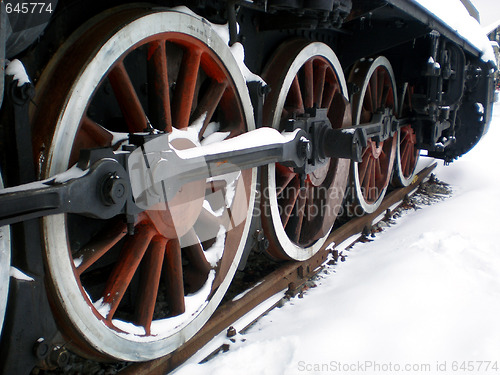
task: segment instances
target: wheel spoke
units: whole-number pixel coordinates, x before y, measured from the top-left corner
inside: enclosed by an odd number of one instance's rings
[[[286,228],[288,224],[290,218],[294,212],[299,195],[300,191],[298,179],[293,179],[293,184],[289,185],[289,188],[284,190],[283,193],[285,196],[280,203],[280,207],[282,208],[281,215],[281,221],[284,227]]]
[[[371,181],[371,177],[373,170],[372,166],[373,162],[373,158],[370,157],[368,160],[366,167],[366,171],[361,182],[365,190],[364,194],[368,194],[367,193],[369,190],[370,185]]]
[[[171,316],[176,316],[185,312],[184,285],[182,267],[181,247],[178,239],[170,239],[167,244],[164,264],[167,293],[166,298],[169,305]]]
[[[100,125],[85,115],[82,119],[80,131],[83,132],[82,136],[90,138],[94,141],[92,147],[101,146],[111,146],[112,144],[113,136],[110,132]],[[90,146],[84,148],[92,148]]]
[[[332,104],[333,99],[336,93],[340,91],[339,84],[335,81],[333,84],[330,82],[326,85],[320,107],[323,108],[330,108]],[[329,69],[326,73],[332,74]]]
[[[406,143],[410,142],[411,135],[407,128],[406,127],[402,127],[400,131],[402,136],[401,139],[400,143]]]
[[[389,102],[388,104],[391,88],[389,85],[385,85],[384,83],[383,90],[381,96],[381,106],[385,107],[389,107],[391,106]]]
[[[373,95],[372,90],[372,85],[370,80],[370,84],[367,86],[365,96],[363,99],[363,109],[368,112],[369,112],[371,118],[371,114],[375,112]]]
[[[332,128],[337,129],[348,126],[352,126],[352,114],[350,104],[341,92],[336,91],[331,102],[328,106],[328,117],[330,121]]]
[[[140,293],[136,306],[136,324],[143,326],[147,335],[151,334],[151,327],[159,286],[164,256],[165,254],[167,241],[164,237],[156,236],[152,240],[141,265],[142,270],[141,270]]]
[[[379,158],[375,160],[375,172],[377,173],[373,174],[376,176],[376,179],[384,178],[383,177],[384,174],[381,165],[381,159]]]
[[[188,261],[188,264],[184,266],[184,272],[185,292],[189,293],[198,291],[206,282],[212,267],[205,255],[203,247],[194,230],[190,230],[181,240],[181,246],[184,242],[189,245],[182,247],[182,253]],[[209,248],[215,241],[215,239],[211,239],[204,243],[208,245]]]
[[[136,234],[130,238],[125,244],[120,254],[120,256],[109,277],[103,295],[103,304],[110,304],[110,310],[106,318],[109,322],[114,315],[132,279],[135,274],[140,263],[155,233],[154,229],[149,225],[139,224],[136,228]]]
[[[276,164],[276,194],[278,197],[281,193],[290,183],[297,175],[297,174],[292,171],[287,167],[284,166],[280,164]]]
[[[297,211],[295,215],[290,218],[286,227],[286,231],[292,240],[297,243],[299,242],[301,231],[303,224],[305,214],[306,200],[307,195],[306,188],[300,188],[299,191],[298,196],[295,207]]]
[[[410,168],[410,164],[411,160],[410,159],[412,155],[412,150],[413,148],[411,144],[407,143],[406,142],[403,146],[403,151],[401,155],[401,164],[403,168],[403,171],[405,175],[408,173],[408,169]]]
[[[79,160],[80,154],[80,150],[101,147],[105,147],[112,146],[113,135],[100,125],[95,122],[86,115],[84,115],[80,123],[79,133],[79,137],[75,140],[71,154],[69,165],[74,165]]]
[[[358,172],[360,184],[362,185],[365,179],[366,173],[367,172],[371,157],[371,152],[367,150],[369,150],[369,146],[368,146],[363,153],[362,162],[358,164]]]
[[[73,257],[76,268],[77,274],[80,275],[105,254],[120,240],[126,235],[127,231],[126,224],[120,220],[114,223],[110,226],[108,226],[95,236],[92,240],[79,250],[73,253]]]
[[[363,107],[362,110],[360,120],[361,123],[366,123],[370,121],[372,117],[372,112],[371,112],[367,110]]]
[[[182,63],[175,89],[173,126],[179,129],[183,129],[188,127],[195,94],[198,75],[201,60],[202,50],[194,47],[185,50],[182,61]]]
[[[318,206],[315,202],[315,190],[313,186],[309,186],[306,190],[307,191],[306,202],[306,208],[314,207],[318,207]],[[306,213],[305,211],[305,216],[306,222],[310,222],[315,218],[312,216],[314,213],[314,208],[313,210],[309,209],[308,208]]]
[[[377,190],[376,179],[376,172],[378,160],[372,159],[372,163],[370,173],[370,185],[369,196],[372,201],[374,201],[377,194],[379,193],[375,190]]]
[[[183,247],[182,250],[184,254],[189,261],[191,266],[195,268],[206,280],[209,272],[212,268],[210,264],[207,260],[203,250],[203,248],[198,239],[194,230],[190,230],[183,238],[183,241],[187,241],[190,245]]]
[[[408,166],[407,175],[410,175],[413,171],[417,163],[417,155],[418,151],[414,149],[413,148],[413,152],[410,153],[410,161],[408,164]]]
[[[227,80],[220,82],[213,80],[209,87],[198,105],[193,114],[194,121],[204,115],[205,115],[204,123],[199,133],[199,139],[201,140],[206,129],[225,91],[228,86]]]
[[[238,136],[244,133],[243,130],[239,129],[240,128],[236,128],[231,130],[229,135],[225,138],[228,139],[230,139]]]
[[[412,104],[412,98],[414,90],[414,87],[412,86],[410,86],[408,90],[407,101],[406,100],[408,108],[409,111],[413,111]]]
[[[128,74],[122,61],[120,62],[109,72],[108,77],[122,113],[124,117],[130,132],[142,132],[148,128],[148,124],[146,115]]]
[[[305,108],[312,108],[314,105],[313,78],[314,80],[313,71],[313,62],[310,58],[304,65],[304,89],[305,93],[304,96],[304,100]]]
[[[172,124],[170,102],[170,92],[167,65],[167,59],[165,41],[152,41],[148,47],[148,61],[147,78],[149,91],[148,92],[148,99],[150,120],[156,128],[170,132],[172,131]]]
[[[291,85],[290,90],[287,96],[287,104],[291,106],[295,112],[299,114],[304,113],[304,103],[300,87],[298,76],[296,75],[293,80]],[[281,117],[284,118],[288,118],[288,114]]]
[[[322,103],[325,84],[327,65],[322,62],[314,71],[314,102],[318,107],[322,107]]]

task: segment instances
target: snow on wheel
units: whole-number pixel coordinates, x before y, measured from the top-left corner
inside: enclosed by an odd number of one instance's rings
[[[353,113],[353,124],[358,125],[370,122],[374,114],[388,109],[394,113],[398,107],[397,102],[396,85],[393,70],[388,60],[384,56],[357,62],[351,69],[348,81],[358,87],[359,91],[352,95],[351,102]],[[383,141],[379,142],[373,138],[368,138],[367,145],[362,152],[362,163],[353,162],[351,171],[353,189],[358,206],[366,213],[372,213],[379,207],[384,197],[391,178],[396,153],[398,136],[397,133]]]
[[[223,297],[235,272],[247,238],[254,199],[256,170],[249,170],[184,185],[169,204],[143,211],[132,224],[133,234],[128,230],[123,217],[99,220],[72,214],[50,216],[42,219],[49,292],[61,330],[74,350],[86,356],[133,361],[151,360],[173,351],[194,335],[209,318]],[[40,150],[39,159],[43,161],[40,173],[45,178],[65,170],[78,160],[80,150],[94,147],[111,146],[118,150],[122,136],[155,128],[179,135],[175,147],[190,148],[202,144],[215,142],[238,135],[254,128],[250,101],[243,76],[228,46],[207,21],[194,15],[177,11],[134,9],[128,8],[90,22],[68,39],[46,69],[38,86],[35,120],[35,149]]]
[[[10,273],[10,258],[11,254],[10,243],[10,226],[0,226],[0,335],[1,333],[7,304],[9,287]],[[1,172],[0,174],[0,189],[4,188]]]
[[[266,235],[270,242],[269,252],[274,258],[283,259],[305,260],[317,252],[324,243],[333,225],[341,207],[349,172],[349,161],[345,159],[329,159],[325,165],[305,176],[296,173],[290,168],[278,163],[263,168],[262,189],[262,220]],[[339,61],[333,51],[326,44],[299,40],[293,40],[282,44],[264,70],[263,78],[271,86],[271,91],[264,105],[263,124],[283,131],[287,119],[305,114],[306,110],[314,107],[327,110],[328,119],[334,128],[350,125],[350,121],[344,121],[344,114],[347,107],[343,97],[348,95],[345,80]],[[303,187],[300,179],[304,178]]]

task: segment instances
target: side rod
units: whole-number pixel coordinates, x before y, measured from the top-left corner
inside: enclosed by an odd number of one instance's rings
[[[142,136],[135,134],[130,140],[136,144],[125,147],[123,151],[113,152],[110,148],[81,151],[79,163],[71,169],[48,180],[0,190],[0,226],[60,213],[74,213],[101,219],[107,219],[120,214],[135,215],[149,208],[152,202],[169,202],[185,184],[206,178],[215,177],[242,170],[278,162],[300,171],[308,163],[315,164],[309,135],[302,129],[281,133],[271,128],[261,128],[236,137],[213,144],[178,150],[172,144],[176,138],[183,138],[178,134],[146,134]],[[331,157],[358,159],[361,153],[360,132],[330,128],[321,143],[322,154]],[[348,147],[337,147],[336,139],[341,139]]]
[[[92,217],[104,219],[110,218],[122,212],[123,208],[128,198],[130,189],[127,174],[124,168],[114,159],[100,159],[87,170],[83,171],[76,166],[65,172],[45,181],[40,181],[0,190],[0,226],[6,225],[44,216],[62,213],[76,213]]]

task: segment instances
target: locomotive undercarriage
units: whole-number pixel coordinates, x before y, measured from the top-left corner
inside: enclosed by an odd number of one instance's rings
[[[0,302],[7,311],[2,335],[0,364],[5,373],[29,373],[34,366],[44,370],[66,365],[66,348],[82,356],[100,360],[145,361],[175,350],[200,328],[220,302],[237,268],[242,268],[249,253],[255,246],[277,260],[305,260],[319,249],[342,210],[347,215],[376,210],[390,184],[407,185],[412,181],[420,149],[449,163],[473,147],[486,131],[492,104],[492,67],[479,59],[477,51],[438,22],[417,12],[403,1],[293,1],[243,2],[199,1],[150,5],[133,4],[107,10],[102,3],[91,7],[79,2],[62,2],[40,41],[17,57],[23,61],[35,84],[20,86],[7,76],[2,116],[2,173],[5,186],[13,189],[0,191],[0,225],[10,224],[10,239],[4,225],[0,250],[12,256],[2,260],[4,276],[9,263],[27,277],[11,277],[9,297]],[[266,82],[244,80],[236,42],[245,48],[245,65]],[[162,8],[186,4],[196,15],[183,8]],[[227,23],[225,34],[214,23]]]

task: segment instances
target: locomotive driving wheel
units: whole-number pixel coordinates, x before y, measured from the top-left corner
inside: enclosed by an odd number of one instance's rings
[[[348,81],[358,87],[359,91],[353,94],[351,98],[353,113],[353,124],[358,125],[370,122],[375,114],[388,109],[394,114],[398,107],[395,80],[391,65],[385,57],[359,61],[352,67]],[[357,203],[364,213],[372,213],[379,207],[384,197],[391,178],[397,147],[398,133],[382,141],[368,137],[367,146],[363,149],[361,162],[353,162],[351,172],[353,189]]]
[[[10,226],[0,226],[0,335],[2,331],[4,317],[5,315],[8,297],[10,274],[10,258],[11,254],[10,243]],[[4,188],[1,172],[0,174],[0,189]]]
[[[43,219],[43,232],[50,298],[63,335],[74,350],[87,357],[139,361],[150,360],[173,351],[194,335],[208,319],[224,295],[235,272],[247,238],[254,199],[256,170],[249,170],[184,185],[170,202],[144,211],[127,227],[123,217],[99,220],[77,215],[55,215]],[[250,101],[244,79],[229,48],[208,22],[194,15],[175,11],[133,9],[127,8],[101,16],[75,32],[61,48],[44,72],[37,88],[37,109],[34,115],[35,145],[41,165],[40,176],[45,178],[68,169],[78,160],[80,150],[95,147],[112,147],[118,150],[127,134],[154,128],[172,133],[176,148],[189,148],[235,136],[254,128]]]
[[[395,176],[392,182],[399,186],[406,186],[410,185],[414,178],[416,173],[416,167],[418,162],[420,151],[417,146],[417,138],[415,132],[410,123],[400,128],[398,135],[398,139],[395,166]],[[400,105],[401,107],[399,115],[400,118],[408,117],[412,111],[412,99],[414,87],[406,84],[403,90],[403,97]]]
[[[349,174],[349,161],[345,159],[327,159],[324,165],[305,175],[298,173],[291,168],[279,163],[262,168],[262,221],[265,232],[270,244],[268,251],[274,258],[283,259],[304,260],[309,258],[317,252],[324,243],[340,210]],[[287,120],[294,117],[309,116],[308,110],[315,108],[326,110],[330,126],[337,128],[350,125],[350,110],[344,98],[347,94],[345,79],[339,62],[333,51],[323,43],[312,43],[301,40],[293,40],[280,46],[263,73],[263,78],[271,86],[271,92],[264,105],[263,121],[265,125],[282,131],[286,128]]]

